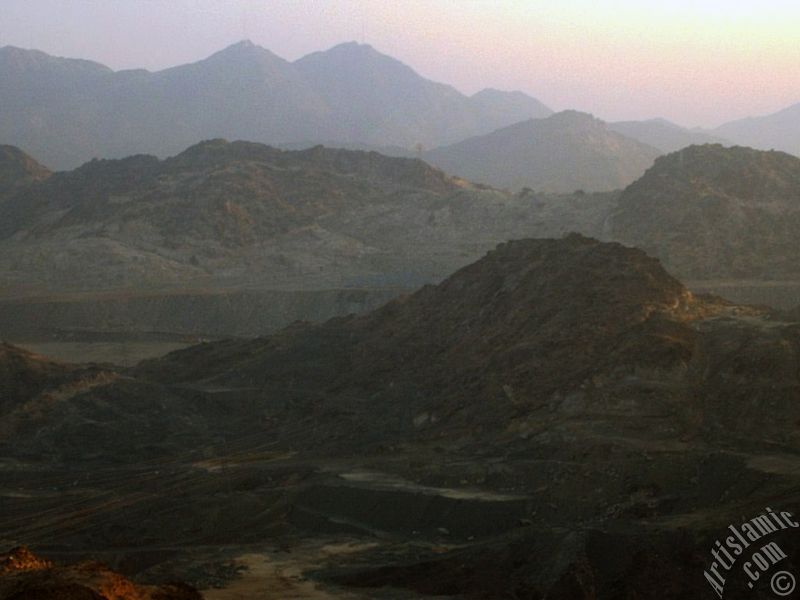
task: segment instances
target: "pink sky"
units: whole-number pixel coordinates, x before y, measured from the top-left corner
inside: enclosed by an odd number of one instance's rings
[[[701,0],[639,1],[423,0],[33,0],[1,0],[0,43],[37,48],[53,54],[94,59],[117,69],[139,67],[158,69],[195,60],[246,37],[289,60],[348,40],[364,41],[414,67],[420,74],[470,93],[485,87],[524,90],[557,110],[576,107],[608,120],[664,117],[684,125],[712,126],[736,118],[773,112],[800,101],[800,2],[781,0]]]

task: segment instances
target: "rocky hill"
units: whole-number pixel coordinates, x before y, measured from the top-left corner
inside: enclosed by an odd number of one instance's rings
[[[203,379],[213,386],[254,386],[281,389],[311,376],[316,390],[331,396],[319,410],[356,410],[359,430],[370,422],[370,440],[414,435],[415,426],[452,437],[472,426],[494,436],[514,426],[514,415],[542,414],[546,420],[559,405],[591,406],[585,390],[597,378],[621,379],[642,369],[669,373],[690,359],[694,335],[684,320],[708,309],[642,251],[604,244],[575,235],[562,240],[529,240],[507,243],[436,286],[430,286],[362,317],[333,320],[319,327],[296,326],[265,340],[195,347],[143,365],[138,373],[164,381]],[[370,398],[368,405],[355,398]]]
[[[624,191],[612,219],[612,237],[642,248],[652,255],[661,258],[672,271],[684,277],[699,279],[796,279],[799,274],[800,247],[796,243],[800,230],[800,159],[780,152],[764,152],[742,147],[726,148],[719,145],[692,146],[659,159],[647,173]]]
[[[677,410],[670,418],[676,418],[687,386],[705,386],[690,375],[703,359],[698,347],[705,344],[693,322],[736,311],[723,301],[696,298],[643,252],[574,235],[561,240],[531,240],[507,243],[436,286],[427,286],[368,315],[333,320],[321,326],[294,326],[272,337],[247,342],[214,344],[195,347],[143,365],[138,373],[164,381],[204,381],[213,386],[254,386],[282,389],[313,374],[314,388],[337,399],[334,404],[322,403],[320,410],[342,409],[359,396],[372,398],[369,405],[358,404],[377,429],[381,421],[395,435],[414,432],[413,419],[426,415],[433,431],[457,429],[477,419],[485,430],[491,422],[499,434],[531,418],[548,420],[554,414],[613,409],[615,390],[630,401],[637,397],[645,411],[654,409],[640,392],[658,380],[665,385],[659,399]],[[796,344],[795,330],[786,329],[787,343]],[[384,416],[378,421],[369,414],[373,409]],[[514,415],[528,415],[514,425]],[[707,395],[721,398],[722,390]]]
[[[544,119],[532,119],[445,147],[435,149],[423,155],[425,160],[451,173],[467,179],[501,188],[518,189],[526,187],[541,192],[607,191],[622,188],[636,179],[650,166],[660,151],[609,129],[605,123],[586,114],[573,111],[566,111]]]
[[[0,48],[0,103],[4,108],[0,121],[0,141],[22,147],[56,169],[71,169],[94,157],[118,158],[144,152],[162,157],[174,154],[202,139],[221,137],[275,144],[356,143],[410,148],[420,143],[428,147],[449,143],[527,118],[547,116],[551,111],[534,99],[520,93],[488,92],[469,97],[448,86],[427,80],[402,63],[367,46],[351,43],[313,54],[292,63],[246,40],[200,61],[160,71],[131,70],[115,72],[105,66],[88,61],[53,57],[39,51],[8,47]]]

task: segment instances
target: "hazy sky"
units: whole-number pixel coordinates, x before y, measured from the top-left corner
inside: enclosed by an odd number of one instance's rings
[[[714,125],[735,118],[772,112],[800,101],[800,0],[548,0],[0,0],[0,44],[42,49],[50,54],[94,59],[116,69],[138,67],[157,69],[197,60],[245,37],[290,60],[344,41],[364,41],[406,63],[425,76],[471,93],[485,87],[524,90],[556,109],[577,108],[610,120],[665,117],[685,125]]]

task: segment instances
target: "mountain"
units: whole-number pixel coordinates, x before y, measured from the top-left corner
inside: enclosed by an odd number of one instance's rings
[[[498,187],[516,189],[526,187],[543,192],[572,192],[576,190],[605,191],[621,188],[632,182],[648,168],[660,151],[610,130],[605,123],[587,114],[574,111],[565,111],[544,119],[534,119],[515,124],[497,131],[425,153],[425,160],[449,172],[470,180]]]
[[[160,287],[322,289],[349,287],[406,287],[438,279],[502,240],[535,232],[543,236],[574,229],[597,232],[610,198],[515,195],[477,188],[416,159],[388,157],[375,153],[316,147],[301,151],[285,151],[249,142],[228,142],[218,139],[199,143],[166,160],[143,154],[116,160],[97,160],[16,189],[0,206],[0,270],[10,293],[16,287],[63,291],[137,287],[150,290]]]
[[[45,390],[56,387],[68,381],[71,370],[68,366],[23,350],[2,342],[0,346],[0,390],[2,394],[0,402],[0,413],[5,414],[14,408],[17,403],[36,396]]]
[[[56,169],[73,168],[94,157],[117,158],[139,153],[167,156],[203,139],[220,137],[265,142],[275,145],[335,142],[411,148],[418,143],[430,147],[463,139],[524,118],[548,115],[550,111],[534,99],[519,93],[485,92],[469,98],[453,88],[424,79],[407,66],[362,44],[343,44],[324,52],[318,52],[291,63],[246,40],[200,61],[152,73],[144,70],[115,71],[93,62],[53,57],[41,52],[8,46],[0,49],[0,102],[4,108],[0,121],[0,141],[22,147]]]
[[[764,116],[747,118],[730,122],[713,129],[710,133],[726,138],[738,144],[764,150],[778,150],[800,156],[800,102],[773,114]]]
[[[644,121],[629,121],[609,123],[607,128],[616,132],[658,149],[663,153],[670,153],[691,145],[699,145],[711,143],[720,143],[724,145],[731,145],[721,138],[702,131],[686,129],[663,119],[652,119]]]
[[[8,485],[0,536],[109,557],[140,570],[137,578],[177,573],[194,585],[266,590],[273,581],[282,594],[302,597],[295,585],[334,584],[379,599],[386,586],[405,589],[404,596],[571,598],[614,597],[675,600],[709,593],[702,573],[722,532],[775,506],[796,514],[800,501],[796,467],[800,341],[798,323],[781,321],[762,310],[695,295],[641,250],[571,234],[561,239],[526,239],[505,243],[438,284],[424,287],[369,314],[337,318],[322,324],[297,323],[275,334],[255,339],[203,343],[119,373],[111,367],[66,366],[70,369],[96,369],[98,380],[53,385],[21,395],[0,420],[0,436]],[[789,530],[774,535],[787,555],[800,549]],[[731,598],[747,598],[746,579],[731,574]],[[159,551],[141,555],[144,542]],[[302,573],[299,583],[281,573]],[[25,370],[40,360],[27,356]]]
[[[690,147],[657,159],[653,167],[641,178],[624,190],[612,219],[611,231],[613,238],[642,248],[649,253],[662,259],[671,270],[685,277],[699,279],[731,278],[746,279],[795,279],[800,273],[800,248],[796,242],[800,233],[800,159],[781,152],[765,152],[741,147],[725,148],[719,144]]]

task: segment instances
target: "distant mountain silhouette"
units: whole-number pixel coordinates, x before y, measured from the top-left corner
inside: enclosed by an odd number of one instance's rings
[[[796,279],[800,274],[800,248],[797,243],[800,232],[800,159],[781,152],[765,152],[742,147],[725,148],[719,144],[690,147],[657,159],[654,166],[640,179],[628,187],[620,197],[618,209],[612,218],[612,234],[615,239],[634,245],[661,259],[670,270],[684,277],[700,279],[734,278],[747,279]]]
[[[706,132],[684,128],[664,119],[651,119],[643,121],[628,121],[608,123],[608,128],[612,130],[658,149],[664,153],[674,152],[688,146],[714,143],[729,144],[726,140]]]
[[[115,72],[95,62],[53,57],[38,51],[8,47],[0,48],[0,142],[22,147],[56,169],[73,168],[94,157],[116,158],[138,153],[167,156],[203,139],[221,137],[279,144],[347,143],[412,148],[420,144],[427,148],[464,139],[526,118],[547,116],[552,111],[525,94],[487,91],[468,97],[451,87],[424,79],[404,64],[365,45],[343,44],[324,52],[318,52],[291,63],[246,40],[229,47],[201,61],[156,72],[133,70]]]
[[[800,102],[778,112],[769,115],[738,120],[727,123],[711,131],[712,134],[721,136],[738,144],[764,150],[779,150],[800,156]]]
[[[565,111],[543,119],[533,119],[521,122],[485,135],[476,137],[426,153],[424,157],[427,161],[453,174],[474,181],[498,187],[517,189],[527,187],[543,192],[570,192],[580,189],[595,191],[606,191],[624,187],[642,174],[660,153],[657,149],[610,130],[605,123],[587,114],[574,111]]]
[[[409,147],[418,143],[426,145],[448,143],[526,118],[549,115],[553,112],[536,100],[518,92],[511,94],[488,90],[469,98],[451,87],[425,79],[406,65],[377,51],[369,45],[350,43],[337,46],[325,52],[316,52],[297,61],[294,65],[319,92],[332,110],[342,122],[352,139],[377,145],[391,143]]]

